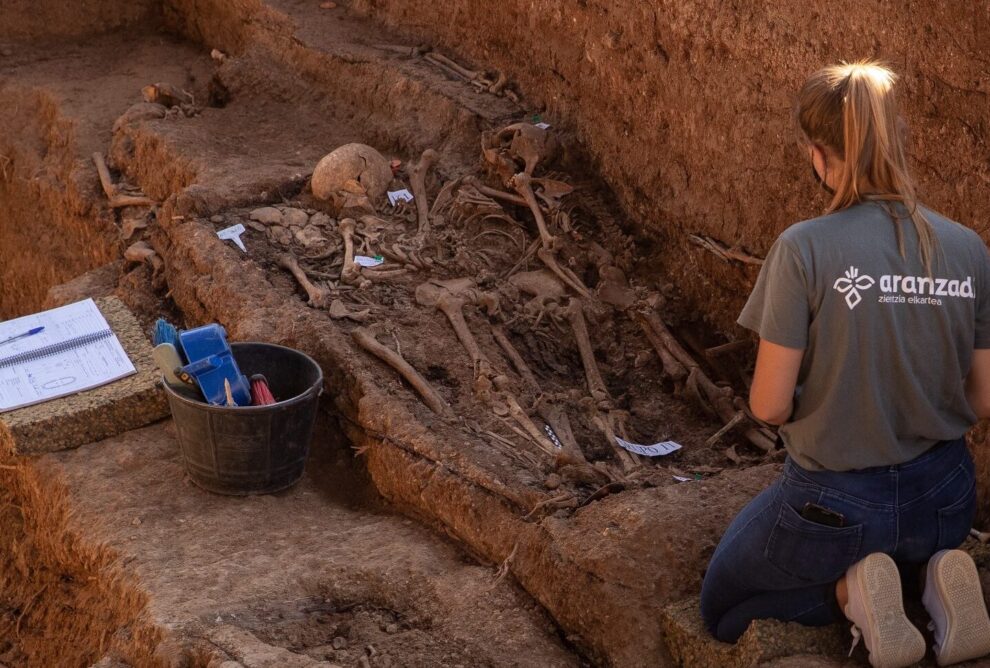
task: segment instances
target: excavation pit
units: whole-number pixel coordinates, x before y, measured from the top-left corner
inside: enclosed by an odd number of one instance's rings
[[[839,655],[827,636],[780,644],[790,631],[760,628],[736,651],[711,645],[689,615],[708,556],[732,515],[777,474],[782,453],[742,409],[753,342],[730,324],[776,231],[815,207],[785,198],[775,212],[744,202],[737,188],[758,190],[751,168],[730,162],[725,175],[708,163],[725,152],[706,138],[692,154],[697,114],[713,113],[726,128],[731,105],[715,110],[708,97],[726,89],[704,44],[735,48],[719,22],[697,48],[664,8],[655,47],[631,42],[638,13],[626,4],[575,8],[575,27],[549,13],[532,19],[570,45],[585,45],[577,71],[534,45],[539,62],[523,62],[505,39],[472,45],[458,21],[413,22],[396,3],[362,2],[325,9],[315,2],[172,2],[116,15],[127,29],[109,33],[50,14],[50,36],[65,35],[58,50],[25,41],[44,29],[21,22],[2,31],[0,126],[16,129],[0,138],[0,199],[13,223],[0,226],[0,313],[9,317],[75,294],[116,291],[146,323],[162,313],[188,326],[219,321],[235,340],[261,340],[304,350],[321,365],[350,447],[337,442],[335,458],[357,452],[356,464],[332,473],[312,462],[304,493],[318,497],[302,514],[317,528],[339,500],[326,497],[328,484],[363,475],[390,504],[449,536],[480,562],[517,583],[506,609],[543,607],[497,632],[495,640],[465,653],[451,646],[483,628],[456,630],[442,608],[457,598],[454,584],[439,594],[424,651],[396,642],[397,651],[423,662],[499,664],[497,645],[522,628],[530,644],[505,650],[535,665],[704,665],[704,660],[751,666],[802,654]],[[336,648],[322,636],[347,604],[374,624],[427,633],[408,621],[416,606],[384,596],[398,581],[327,597],[321,591],[351,577],[346,568],[322,574],[327,556],[296,555],[306,586],[275,580],[260,592],[223,592],[188,599],[221,571],[201,553],[174,555],[162,546],[172,528],[140,514],[136,525],[114,517],[109,529],[73,523],[68,533],[122,558],[136,602],[100,627],[112,639],[81,642],[78,656],[94,660],[111,651],[132,663],[177,652],[194,662],[216,650],[247,665],[249,652],[291,652],[309,660],[386,665],[380,637],[369,630],[347,643],[368,643],[380,653]],[[24,464],[54,468],[69,488],[69,506],[99,516],[100,503],[139,504],[139,481],[182,506],[196,491],[181,487],[167,427],[156,427],[154,457],[170,475],[157,482],[127,454],[137,446],[125,438]],[[416,204],[345,209],[311,194],[308,174],[327,152],[348,142],[364,142],[398,164],[393,185],[426,193],[428,233]],[[696,47],[715,81],[698,104],[683,72],[669,80],[685,99],[657,105],[656,119],[644,112],[638,91],[601,89],[619,81],[643,84],[628,68],[667,72]],[[964,91],[948,84],[969,79],[968,60],[939,73],[923,58],[913,79],[944,97],[952,146],[962,146],[963,122],[982,128],[963,102],[980,94],[986,76]],[[118,194],[154,199],[158,206],[109,208],[91,161],[92,152],[104,153]],[[43,581],[10,600],[10,618],[26,637],[42,630],[33,598]],[[475,16],[476,34],[517,33],[499,22],[530,12],[514,5],[498,16],[478,16],[470,4],[458,3],[458,16]],[[127,490],[110,499],[87,479],[114,457]],[[173,107],[141,106],[141,88],[162,82],[189,94]],[[646,459],[620,449],[614,436],[643,445],[671,439],[683,447],[667,457]],[[802,54],[798,68],[769,68],[781,90],[832,48]],[[771,135],[785,122],[774,95],[765,90],[744,98],[772,116]],[[768,169],[790,185],[796,162],[778,141]],[[383,347],[415,369],[428,391],[418,389],[381,359]],[[954,174],[937,152],[926,185],[940,195]],[[383,259],[382,266],[356,271],[343,263],[347,236],[354,255]],[[217,238],[217,231],[243,223],[246,254]],[[142,240],[160,262],[121,260],[123,251]],[[753,54],[730,72],[754,83],[761,60]],[[296,620],[306,632],[258,623],[274,613]],[[318,550],[296,523],[282,539]],[[217,507],[216,521],[245,525],[233,507]],[[39,663],[52,658],[25,641],[16,649]],[[608,16],[606,31],[584,32],[595,11]],[[731,138],[751,155],[764,135]],[[272,555],[259,552],[243,573],[272,564]],[[141,619],[139,633],[117,633],[126,619]],[[941,18],[944,25],[966,25],[961,11]],[[893,27],[909,44],[910,16]],[[490,86],[471,78],[488,61]],[[918,117],[923,145],[937,132]],[[375,557],[367,576],[394,563]],[[217,544],[217,555],[237,554],[241,547]],[[325,430],[314,440],[314,452],[330,444]],[[53,563],[68,564],[66,552],[51,549]],[[355,11],[392,23],[385,30]],[[293,505],[295,491],[270,503]],[[441,576],[424,567],[422,583]],[[642,151],[655,138],[664,151]],[[610,115],[606,100],[623,100]],[[937,29],[930,44],[949,39]],[[359,513],[353,531],[370,521]]]

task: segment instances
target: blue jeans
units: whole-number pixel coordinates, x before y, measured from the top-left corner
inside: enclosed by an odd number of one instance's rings
[[[963,439],[941,442],[915,460],[899,465],[843,472],[807,471],[788,458],[781,476],[741,511],[725,532],[712,557],[702,586],[701,613],[708,630],[719,640],[734,643],[754,619],[774,619],[819,627],[844,619],[835,601],[834,586],[850,566],[873,552],[883,552],[893,557],[905,575],[918,569],[938,550],[959,547],[972,527],[976,507],[974,464]],[[838,528],[806,520],[799,512],[810,502],[843,514],[844,526]]]

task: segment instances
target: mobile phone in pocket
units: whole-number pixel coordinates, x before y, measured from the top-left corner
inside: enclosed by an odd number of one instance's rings
[[[837,528],[845,527],[845,516],[835,511],[814,503],[808,502],[804,506],[800,514],[805,519],[814,523]]]

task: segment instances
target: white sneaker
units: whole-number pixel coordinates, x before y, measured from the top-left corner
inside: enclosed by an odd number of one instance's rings
[[[944,550],[935,554],[928,562],[925,589],[922,600],[932,619],[930,627],[934,631],[935,641],[934,648],[938,665],[945,666],[980,657],[990,654],[990,623],[977,570],[972,558],[963,550]]]
[[[844,613],[853,624],[854,648],[861,635],[869,654],[870,664],[875,668],[901,668],[919,662],[927,652],[923,635],[906,617],[903,606],[900,577],[896,564],[888,555],[874,552],[849,568],[846,574],[848,598]]]

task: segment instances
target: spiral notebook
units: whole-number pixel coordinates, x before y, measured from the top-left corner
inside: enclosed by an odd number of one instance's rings
[[[91,298],[83,301],[8,321],[0,322],[0,342],[4,342],[39,327],[44,327],[42,332],[0,344],[0,413],[40,403],[100,386],[136,373],[134,366],[101,312]]]

